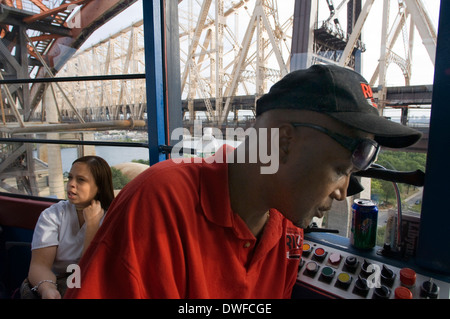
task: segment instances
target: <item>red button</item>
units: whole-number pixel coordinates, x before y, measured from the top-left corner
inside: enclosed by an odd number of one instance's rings
[[[399,287],[395,289],[395,299],[412,299],[413,296],[411,292],[408,288],[404,287]]]
[[[325,250],[322,248],[318,248],[315,250],[315,254],[318,256],[321,256],[325,254]]]
[[[404,268],[400,270],[400,280],[402,284],[408,287],[414,286],[415,284],[416,279],[416,275],[415,271],[409,268]]]

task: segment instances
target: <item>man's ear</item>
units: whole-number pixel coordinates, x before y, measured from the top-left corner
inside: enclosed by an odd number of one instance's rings
[[[280,163],[284,163],[287,161],[289,154],[290,149],[292,146],[292,141],[294,132],[294,128],[292,125],[288,124],[284,124],[279,127],[279,137],[280,159]]]

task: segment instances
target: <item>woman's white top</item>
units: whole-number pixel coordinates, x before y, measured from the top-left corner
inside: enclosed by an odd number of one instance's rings
[[[33,250],[46,247],[57,246],[55,260],[53,266],[53,270],[55,274],[65,273],[69,264],[77,264],[82,254],[86,229],[85,223],[80,227],[75,205],[67,201],[60,201],[42,212],[36,224],[33,236],[31,249]]]

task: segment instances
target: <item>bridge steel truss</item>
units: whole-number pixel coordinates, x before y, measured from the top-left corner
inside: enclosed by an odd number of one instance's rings
[[[0,21],[1,30],[0,53],[2,64],[1,79],[20,79],[54,77],[74,54],[86,39],[102,24],[135,2],[137,0],[119,0],[103,1],[95,0],[55,1],[30,0],[14,1],[10,0],[0,3],[1,16]],[[2,86],[2,95],[6,97],[4,109],[5,117],[12,114],[20,126],[31,119],[42,98],[46,88],[46,84],[38,83],[31,86],[23,85]]]
[[[282,17],[280,6],[286,6],[286,0],[185,0],[178,1],[181,93],[193,120],[197,101],[201,100],[209,119],[218,125],[224,123],[230,112],[240,108],[238,96],[253,97],[253,103],[248,104],[253,111],[256,99],[268,89],[270,85],[292,70],[318,63],[332,63],[358,69],[360,57],[365,47],[360,37],[375,0],[341,0],[335,7],[332,0],[293,0],[293,16]],[[83,43],[97,28],[137,0],[79,0],[75,1],[3,0],[0,5],[0,79],[31,79],[93,75],[145,74],[144,42],[142,22],[138,22],[83,52],[77,52]],[[147,101],[145,82],[141,79],[126,79],[102,81],[49,83],[1,84],[0,111],[0,134],[5,137],[11,129],[34,130],[28,126],[47,123],[111,121],[130,118],[134,121],[146,119]],[[382,35],[379,63],[370,80],[381,107],[389,106],[388,91],[386,87],[386,72],[391,63],[401,68],[405,78],[405,87],[410,85],[413,41],[416,29],[434,66],[436,43],[436,30],[421,0],[383,0]],[[15,162],[20,163],[24,153],[33,164],[31,148],[24,151],[22,144],[2,146],[2,154],[8,154],[0,163],[0,173]],[[328,5],[329,13],[324,21],[318,21],[319,4],[324,2]],[[396,2],[398,10],[391,24],[390,18],[391,2]],[[404,53],[394,52],[395,44],[403,40]],[[406,112],[409,107],[396,100],[396,105],[401,105]],[[27,168],[31,177],[34,171],[31,163]],[[345,18],[347,29],[344,33],[341,23]],[[44,97],[53,103],[43,103]],[[49,105],[57,109],[50,112]]]
[[[229,1],[221,0],[207,0],[203,1],[185,0],[178,3],[182,98],[193,120],[199,99],[210,121],[220,124],[226,120],[230,111],[249,106],[236,104],[235,96],[254,96],[254,101],[274,83],[290,70],[307,67],[316,63],[334,63],[360,70],[361,56],[366,51],[361,35],[374,1],[342,0],[335,7],[332,1],[313,0],[291,1],[294,7],[292,16],[283,17],[279,12],[280,1],[254,0]],[[376,91],[380,109],[389,104],[386,82],[386,71],[391,64],[399,67],[404,76],[406,86],[410,86],[413,40],[417,29],[433,64],[436,41],[436,32],[429,15],[420,0],[403,1],[396,0],[398,9],[392,20],[391,3],[395,0],[384,0],[381,48],[379,62],[369,81]],[[142,79],[62,84],[63,90],[58,90],[55,94],[62,118],[74,120],[80,117],[87,121],[100,120],[115,120],[123,118],[144,119],[146,108],[145,83]],[[58,75],[67,76],[129,74],[145,72],[143,31],[142,22],[138,22],[97,44],[77,54],[65,64]],[[317,18],[320,4],[326,2],[329,7],[329,16],[320,22]],[[70,104],[77,105],[77,114]],[[404,48],[403,52],[395,52],[399,48]],[[342,26],[346,20],[346,31]],[[35,113],[37,119],[43,115]],[[408,108],[403,105],[404,113]]]
[[[76,121],[76,116],[69,104],[76,105],[80,114],[85,121],[105,121],[131,118],[136,119],[144,119],[146,115],[146,91],[145,78],[121,80],[103,80],[101,77],[128,74],[145,74],[145,57],[143,23],[141,20],[111,36],[106,40],[90,47],[74,55],[72,59],[68,61],[58,75],[63,76],[98,76],[100,80],[88,82],[84,81],[68,82],[61,84],[62,90],[56,91],[55,96],[60,112],[62,121]],[[63,92],[68,98],[64,97]]]
[[[16,79],[25,81],[36,78],[53,78],[76,52],[83,43],[97,28],[135,2],[137,0],[112,0],[108,1],[92,0],[78,0],[74,1],[56,0],[45,1],[39,0],[2,0],[0,6],[0,81]],[[1,113],[0,138],[12,138],[11,129],[29,129],[37,123],[30,123],[34,116],[36,110],[41,103],[47,88],[51,87],[54,91],[56,87],[62,91],[58,83],[49,84],[44,82],[29,83],[2,83],[0,93],[0,109]],[[41,163],[33,158],[33,143],[0,143],[0,187],[12,192],[38,195],[37,174]],[[71,104],[72,111],[77,115],[77,121],[81,123],[85,122],[73,104]],[[4,181],[16,178],[16,187]],[[51,119],[43,116],[41,120],[43,124]],[[33,139],[33,135],[21,135]]]

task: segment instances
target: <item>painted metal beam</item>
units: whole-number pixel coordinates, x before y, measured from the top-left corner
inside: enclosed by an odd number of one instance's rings
[[[67,36],[56,39],[51,46],[45,56],[45,60],[55,75],[71,57],[75,54],[77,50],[93,32],[107,21],[137,1],[135,0],[92,0],[81,8],[80,12],[81,16],[81,20],[80,27],[71,29],[71,36]],[[45,84],[40,83],[32,86],[31,91],[31,96],[32,114],[42,98]],[[45,68],[41,68],[36,75],[36,78],[44,78],[49,76]]]
[[[28,24],[38,20],[41,20],[50,16],[55,15],[63,11],[67,10],[70,6],[79,5],[83,5],[92,0],[78,0],[76,1],[71,1],[73,2],[63,4],[58,7],[52,9],[48,9],[38,14],[33,15],[23,19],[24,22]]]
[[[408,10],[411,14],[412,20],[413,20],[422,39],[422,43],[423,43],[432,62],[435,63],[436,45],[436,33],[429,17],[425,10],[423,5],[420,0],[405,0]],[[441,4],[445,1],[441,1]]]
[[[448,182],[450,178],[450,170],[448,166],[448,161],[450,157],[450,149],[447,144],[450,139],[450,131],[448,127],[450,120],[450,112],[448,112],[448,94],[450,88],[450,49],[448,42],[450,35],[450,1],[441,1],[436,53],[435,73],[433,91],[433,99],[431,115],[425,181],[417,252],[416,257],[417,263],[424,267],[443,273],[450,274],[450,244],[449,235],[450,215],[446,206],[446,199],[448,195]]]
[[[354,27],[351,35],[348,41],[340,60],[339,61],[338,65],[342,66],[346,66],[350,59],[356,43],[361,33],[363,25],[366,20],[372,6],[375,0],[367,0],[364,5]]]
[[[145,46],[147,105],[148,123],[149,158],[150,166],[166,159],[166,156],[160,152],[160,145],[167,145],[166,131],[166,124],[165,109],[166,109],[164,72],[165,62],[164,56],[165,54],[163,26],[164,16],[164,0],[156,1],[143,1],[144,31]]]

